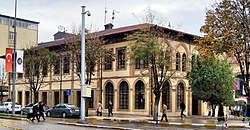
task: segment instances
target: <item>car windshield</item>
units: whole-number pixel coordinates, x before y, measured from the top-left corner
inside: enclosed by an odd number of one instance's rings
[[[75,108],[75,105],[69,104],[66,106],[69,108]]]

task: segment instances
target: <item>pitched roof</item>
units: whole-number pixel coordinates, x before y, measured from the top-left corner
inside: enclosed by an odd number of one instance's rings
[[[157,26],[153,24],[148,24],[144,23],[146,24],[140,24],[129,26],[117,28],[105,30],[100,31],[87,34],[86,35],[86,39],[91,36],[103,37],[112,35],[117,34],[131,32],[139,30],[145,28],[149,26]],[[65,44],[68,40],[69,42],[72,37],[68,37],[66,38],[61,40],[48,42],[40,44],[37,46],[44,47],[51,47]],[[187,33],[179,31],[164,27],[158,26],[159,27],[169,31],[169,32],[180,33],[185,37],[188,38],[194,39],[196,37],[200,37],[198,36]]]

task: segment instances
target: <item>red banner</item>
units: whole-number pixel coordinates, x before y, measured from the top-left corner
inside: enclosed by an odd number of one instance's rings
[[[6,65],[6,72],[12,72],[12,58],[13,54],[12,56],[13,52],[11,48],[6,48],[6,55],[5,59]]]

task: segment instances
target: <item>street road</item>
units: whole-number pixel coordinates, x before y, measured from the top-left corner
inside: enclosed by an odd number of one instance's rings
[[[72,126],[66,125],[60,125],[53,121],[47,121],[47,120],[43,122],[44,121],[37,123],[39,122],[35,122],[35,123],[19,120],[18,120],[0,119],[0,130],[11,130],[16,129],[14,128],[21,130],[19,129],[26,130],[90,130],[101,130],[101,129],[85,127]]]
[[[29,121],[28,123],[26,120],[16,120],[4,119],[0,119],[0,130],[11,130],[16,129],[16,130],[20,129],[25,130],[90,130],[101,130],[102,128],[82,127],[79,126],[65,125],[58,124],[58,122],[70,122],[74,123],[79,119],[69,118],[46,118],[46,121],[37,122],[33,123]],[[111,121],[102,121],[94,120],[96,121],[91,121],[91,124],[95,125],[106,126],[114,126],[128,128],[136,129],[153,130],[157,129],[162,130],[166,130],[164,129],[171,130],[209,130],[214,129],[221,130],[222,128],[215,128],[195,127],[191,127],[175,126],[159,125],[157,126],[153,124],[143,123],[131,123],[127,122]],[[238,129],[240,128],[234,129],[231,129],[231,128],[227,130],[245,130],[244,128]]]

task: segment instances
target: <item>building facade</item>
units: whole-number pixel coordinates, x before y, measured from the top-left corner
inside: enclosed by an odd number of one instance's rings
[[[21,49],[28,48],[32,46],[37,46],[38,42],[38,26],[39,22],[18,18],[17,17],[16,36],[16,47],[17,49]],[[5,55],[5,49],[8,48],[13,48],[14,44],[14,22],[15,18],[13,17],[0,14],[0,56],[1,56]]]
[[[38,26],[39,22],[18,18],[16,18],[16,49],[23,49],[31,47],[37,46],[38,42]],[[3,58],[5,57],[6,52],[6,48],[13,48],[14,46],[14,24],[15,18],[10,16],[0,14],[0,57]],[[10,80],[6,78],[2,78],[0,81],[1,90],[1,94],[0,96],[1,102],[7,99],[8,98],[10,98],[10,83],[8,86],[8,81]],[[23,74],[18,74],[21,75]]]
[[[144,28],[147,24],[135,25],[113,29],[112,27],[101,31],[90,34],[88,35],[93,35],[102,36],[106,42],[104,46],[110,49],[115,56],[114,60],[111,60],[104,65],[100,67],[102,69],[96,69],[91,86],[92,86],[91,97],[87,101],[89,110],[95,110],[97,106],[98,101],[102,101],[105,113],[109,101],[113,102],[114,113],[124,114],[147,115],[152,115],[153,111],[155,98],[152,87],[152,81],[150,75],[143,76],[140,67],[146,67],[137,63],[132,59],[130,59],[127,50],[131,41],[126,40],[127,35]],[[192,115],[194,109],[197,110],[197,114],[202,114],[200,107],[202,103],[197,101],[193,104],[192,92],[187,79],[186,78],[187,71],[190,70],[190,60],[193,55],[197,54],[195,47],[196,44],[194,40],[196,36],[163,27],[159,27],[173,34],[179,33],[181,34],[179,38],[175,40],[172,39],[169,45],[173,50],[171,56],[172,61],[171,66],[176,71],[172,77],[167,81],[164,84],[161,90],[161,97],[159,107],[160,112],[163,103],[166,103],[168,107],[168,115],[179,115],[180,109],[180,102],[183,101],[186,105],[186,112],[188,115]],[[81,95],[80,86],[80,79],[70,68],[75,65],[69,62],[68,55],[62,51],[60,55],[60,62],[61,66],[54,66],[54,68],[61,68],[59,72],[53,69],[44,80],[43,84],[39,91],[39,101],[42,101],[50,107],[61,102],[75,104],[76,106],[80,106],[80,99]],[[25,77],[19,77],[16,86],[16,101],[23,105],[33,101],[32,95],[30,92],[28,84],[24,83]],[[52,42],[40,44],[39,47],[54,48],[65,44],[66,39],[62,38],[61,40],[56,40]]]

